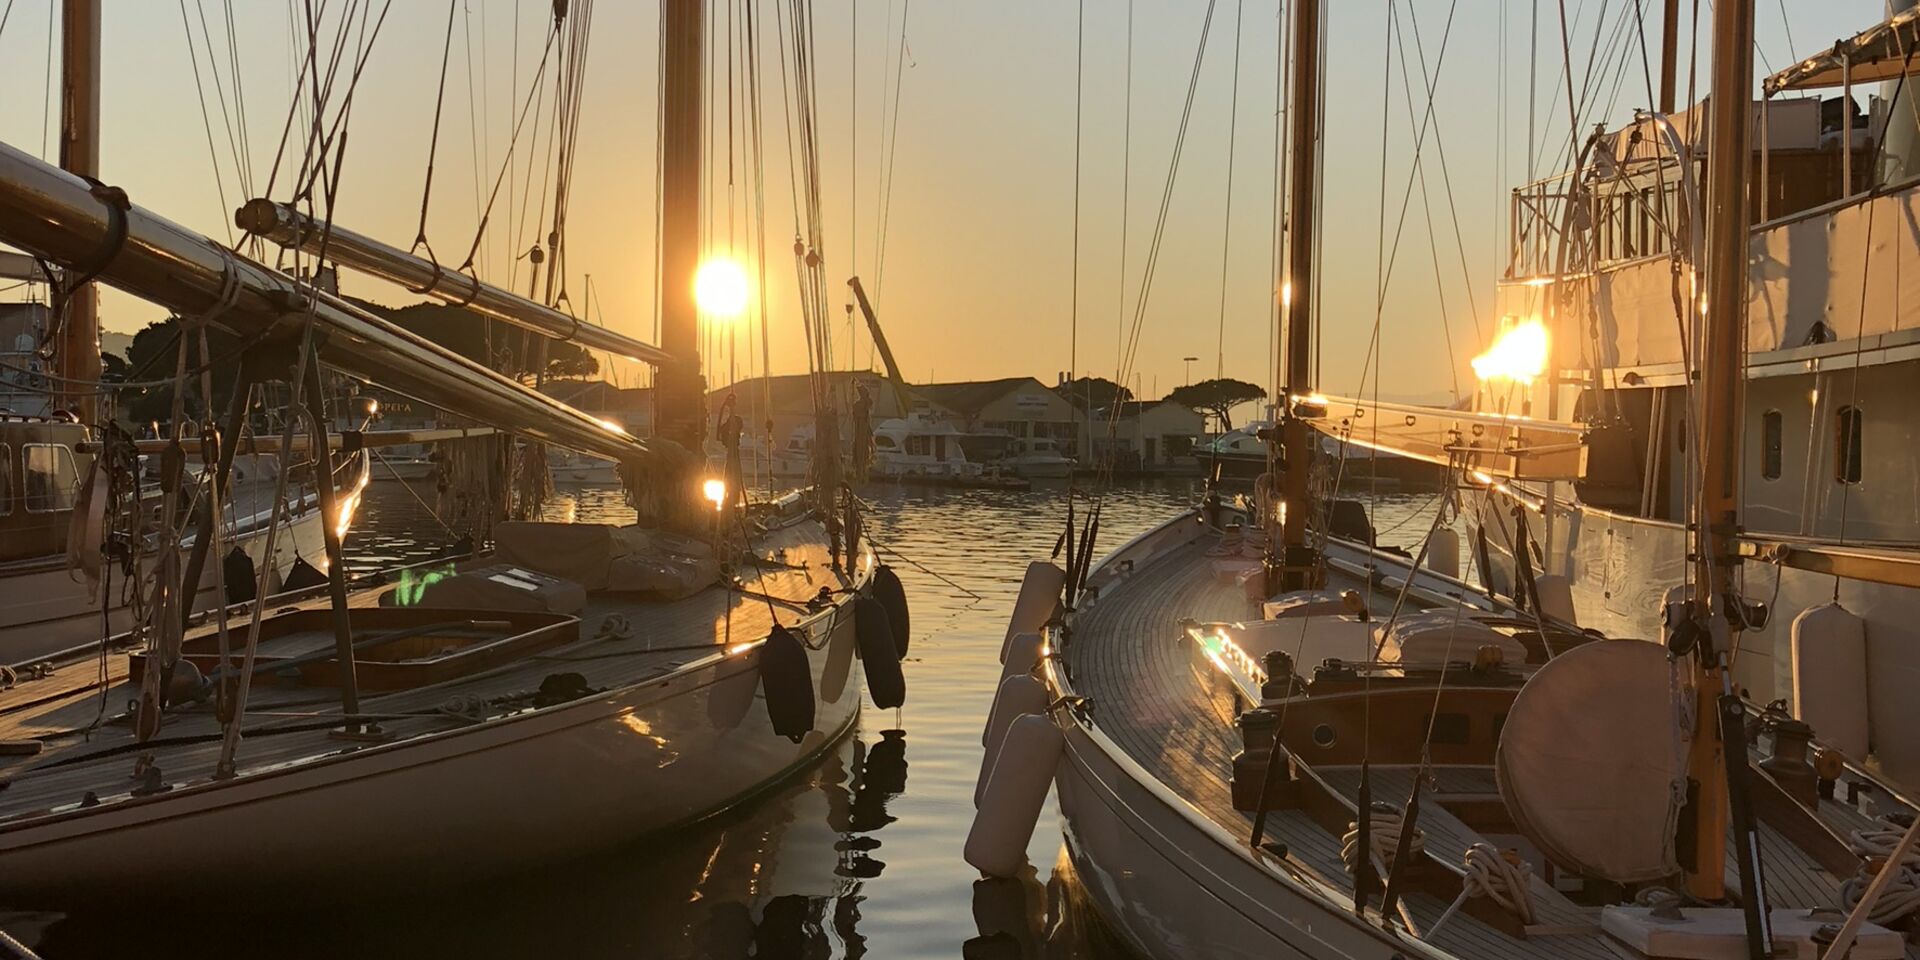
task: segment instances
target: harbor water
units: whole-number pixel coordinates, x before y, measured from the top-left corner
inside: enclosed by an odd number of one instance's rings
[[[8,925],[50,960],[137,956],[254,957],[904,958],[1075,958],[1125,955],[1084,905],[1065,856],[1057,816],[1049,803],[1028,849],[1033,869],[1016,881],[983,881],[961,859],[981,752],[980,731],[998,679],[997,652],[1024,565],[1053,551],[1066,514],[1067,486],[1060,480],[1025,491],[870,488],[868,531],[905,582],[912,609],[912,642],[905,667],[908,701],[900,710],[866,709],[855,732],[812,769],[726,814],[672,836],[526,875],[478,878],[456,889],[418,890],[405,875],[365,877],[361,888],[319,909],[294,905],[266,914],[232,912],[213,894],[195,914],[160,918],[131,909],[123,916],[31,918]],[[353,567],[362,571],[429,558],[449,540],[422,497],[398,482],[371,485],[347,545]],[[1123,486],[1104,493],[1098,550],[1103,553],[1197,501],[1198,480],[1169,480]],[[1382,494],[1376,512],[1381,543],[1412,548],[1426,531],[1436,502],[1431,494]],[[554,519],[618,521],[631,515],[616,488],[562,488],[551,508]],[[246,886],[247,864],[233,864],[235,891]],[[140,890],[127,890],[129,908],[138,905]]]

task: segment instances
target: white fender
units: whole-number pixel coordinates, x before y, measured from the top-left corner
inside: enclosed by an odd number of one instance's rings
[[[974,794],[974,804],[978,807],[1007,732],[1013,722],[1022,715],[1044,713],[1049,700],[1047,687],[1041,680],[1024,673],[1006,677],[1001,683],[996,693],[982,737],[984,752]]]
[[[1543,614],[1550,618],[1578,625],[1572,597],[1572,582],[1567,576],[1555,574],[1541,574],[1535,578],[1535,586]]]
[[[1009,728],[964,846],[964,860],[988,876],[1005,877],[1015,875],[1026,860],[1026,851],[1064,749],[1064,736],[1051,719],[1043,715],[1031,714],[1017,718]]]
[[[1023,632],[1012,637],[1007,646],[1007,652],[1003,658],[1002,681],[1011,676],[1029,673],[1039,661],[1044,641],[1039,633]]]
[[[1460,538],[1458,532],[1449,527],[1443,527],[1434,530],[1429,540],[1426,564],[1427,568],[1433,572],[1458,579],[1460,572]]]
[[[1867,645],[1865,621],[1834,602],[1804,610],[1790,625],[1794,716],[1812,726],[1816,737],[1857,761],[1866,759],[1869,747],[1870,725],[1867,698]]]
[[[1006,662],[1013,639],[1020,634],[1037,633],[1054,615],[1062,596],[1066,575],[1061,568],[1048,561],[1034,561],[1029,564],[1013,609],[1000,653],[1001,662]]]

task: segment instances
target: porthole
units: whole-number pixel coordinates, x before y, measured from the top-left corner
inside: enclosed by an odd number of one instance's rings
[[[1314,744],[1322,748],[1329,748],[1334,745],[1337,739],[1335,732],[1330,725],[1323,723],[1316,726],[1311,733]]]

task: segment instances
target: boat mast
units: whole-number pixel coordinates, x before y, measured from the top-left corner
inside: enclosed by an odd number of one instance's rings
[[[1678,32],[1679,28],[1679,0],[1664,0],[1664,9],[1658,109],[1661,114],[1671,116],[1675,110]]]
[[[655,434],[699,455],[702,450],[705,422],[705,393],[698,349],[698,315],[693,282],[697,270],[700,240],[702,60],[705,0],[663,0],[662,69],[661,219],[660,256],[662,278],[660,347],[672,357],[658,367],[655,384]]]
[[[1699,428],[1700,483],[1694,512],[1693,602],[1696,726],[1689,757],[1689,775],[1697,788],[1682,833],[1690,833],[1692,855],[1684,864],[1689,894],[1706,901],[1723,898],[1729,800],[1719,704],[1729,652],[1737,641],[1734,581],[1742,428],[1744,322],[1747,302],[1749,243],[1748,178],[1752,74],[1752,0],[1725,0],[1715,6],[1707,182],[1706,284],[1698,391],[1702,410]]]
[[[62,169],[93,181],[98,179],[100,164],[100,90],[101,0],[64,0],[62,12],[62,104],[58,162]],[[61,379],[55,388],[60,408],[74,411],[82,424],[93,424],[97,418],[97,399],[94,386],[102,376],[99,343],[97,287],[91,281],[67,292],[61,316],[55,318],[59,337],[55,347],[55,372]]]
[[[1295,406],[1314,393],[1312,363],[1313,251],[1317,178],[1320,24],[1320,0],[1296,0],[1294,5],[1292,81],[1293,101],[1289,104],[1291,177],[1288,204],[1288,265],[1281,292],[1286,320],[1282,359],[1285,377],[1281,387],[1281,430],[1284,455],[1280,554],[1267,557],[1268,588],[1286,591],[1308,589],[1318,582],[1318,565],[1309,538],[1308,523],[1311,513],[1310,469],[1317,444],[1311,425],[1298,414]]]

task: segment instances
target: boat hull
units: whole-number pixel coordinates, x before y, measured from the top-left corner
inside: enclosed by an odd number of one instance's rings
[[[103,624],[101,597],[97,588],[90,590],[82,577],[69,569],[65,555],[0,567],[0,664],[15,665],[35,662],[88,646],[97,647],[102,637],[123,634],[134,626],[122,577],[114,575],[112,600]],[[306,557],[317,566],[324,566],[324,530],[319,509],[309,500],[274,539],[272,592],[276,592],[298,558]],[[249,525],[234,539],[222,544],[222,554],[238,544],[258,568],[266,564],[266,528],[264,519]],[[211,609],[225,600],[216,586],[215,558],[210,559],[194,602],[196,611]]]
[[[576,858],[702,819],[743,801],[805,766],[852,730],[862,700],[851,610],[824,612],[807,625],[816,648],[808,651],[817,707],[815,728],[797,743],[773,733],[759,690],[759,648],[733,656],[709,655],[666,675],[579,700],[399,743],[359,747],[345,740],[337,754],[242,777],[89,809],[75,809],[0,829],[0,903],[78,911],[122,908],[126,889],[201,895],[218,889],[285,908],[326,899],[378,878],[405,877],[409,884],[445,883]]]

